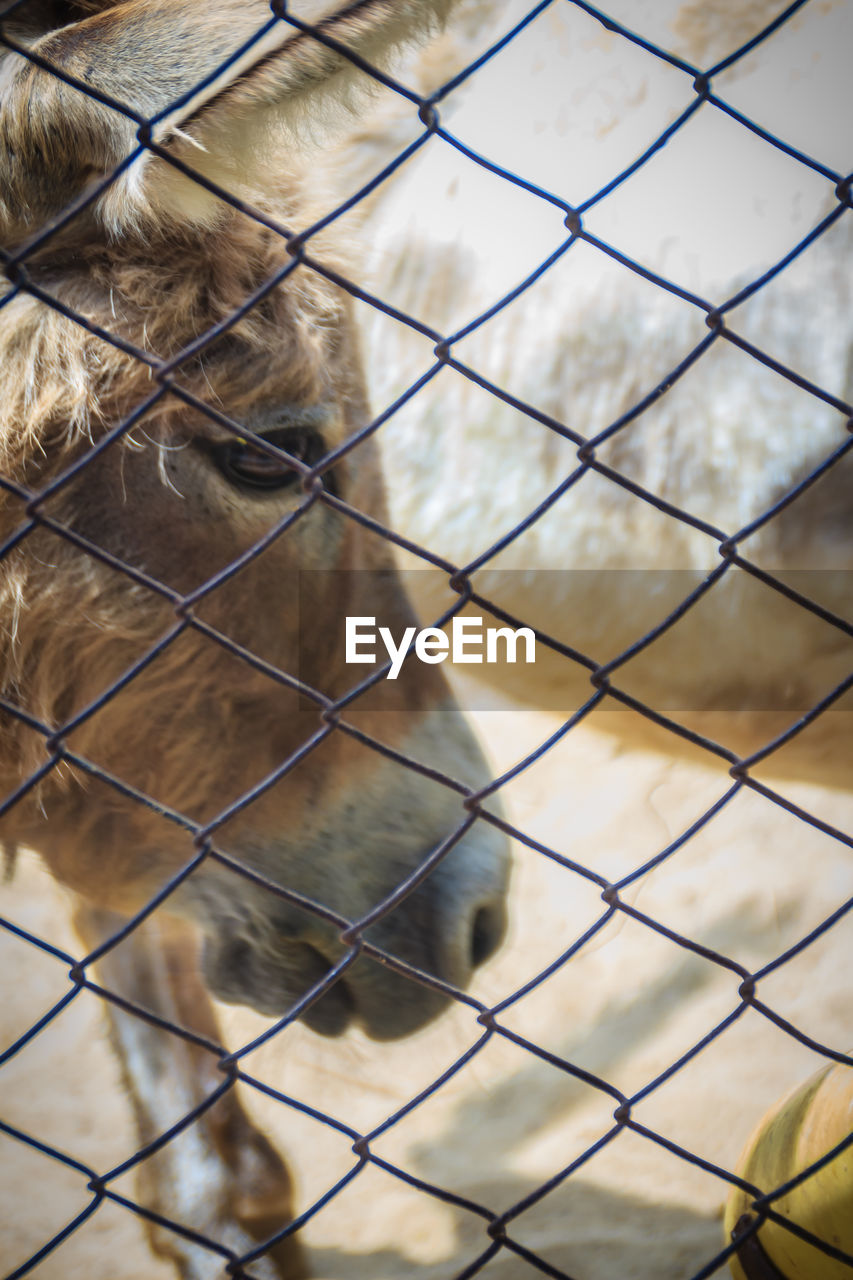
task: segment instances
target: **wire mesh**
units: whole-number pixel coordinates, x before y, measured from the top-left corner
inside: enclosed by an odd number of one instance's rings
[[[220,77],[279,26],[340,54],[407,104],[422,129],[369,183],[301,229],[239,198],[157,140],[159,124],[199,92],[196,83],[151,118],[79,79],[12,34],[25,0],[4,8],[1,45],[129,122],[135,141],[125,158],[22,242],[1,251],[8,290],[0,307],[27,297],[124,354],[149,373],[148,390],[45,485],[29,487],[15,474],[0,475],[0,485],[19,521],[0,549],[0,559],[11,560],[39,531],[48,533],[161,603],[170,620],[143,653],[111,676],[98,696],[61,723],[49,723],[8,686],[0,704],[9,725],[21,725],[42,741],[42,760],[2,802],[4,818],[53,777],[69,773],[147,810],[184,832],[191,854],[146,903],[81,959],[4,917],[3,929],[68,970],[69,990],[0,1054],[0,1067],[14,1059],[84,991],[206,1056],[219,1081],[162,1132],[144,1136],[138,1151],[113,1169],[98,1171],[38,1136],[1,1121],[2,1133],[77,1173],[91,1196],[83,1210],[12,1271],[7,1280],[30,1274],[108,1201],[200,1249],[214,1275],[258,1276],[257,1265],[320,1213],[334,1213],[335,1198],[370,1166],[481,1221],[481,1247],[464,1262],[447,1268],[458,1279],[486,1272],[496,1255],[511,1253],[537,1274],[569,1275],[523,1242],[522,1217],[628,1131],[717,1180],[721,1196],[736,1185],[752,1196],[752,1214],[714,1256],[687,1262],[677,1274],[688,1280],[724,1273],[727,1259],[767,1222],[776,1223],[849,1268],[853,1259],[837,1242],[818,1238],[776,1209],[786,1187],[758,1187],[637,1119],[637,1108],[751,1011],[829,1063],[853,1064],[843,1045],[822,1043],[762,998],[762,982],[836,927],[853,905],[847,899],[796,943],[756,970],[638,908],[627,891],[652,870],[670,862],[741,793],[751,792],[845,847],[853,837],[757,776],[754,771],[841,702],[853,683],[850,674],[747,757],[638,698],[620,684],[621,668],[671,630],[717,583],[737,569],[849,638],[851,622],[750,557],[744,541],[778,517],[847,456],[852,408],[838,389],[819,386],[738,332],[737,310],[830,231],[851,207],[850,175],[835,171],[727,102],[715,89],[724,72],[763,47],[812,0],[797,0],[741,46],[710,67],[694,66],[581,0],[544,0],[477,58],[425,99],[342,43],[325,24],[305,21],[278,0],[256,34],[212,74]],[[439,571],[458,598],[437,622],[445,625],[468,604],[515,628],[528,624],[481,592],[476,575],[592,473],[715,543],[721,559],[652,630],[606,662],[537,627],[537,643],[589,675],[590,696],[557,730],[500,776],[477,788],[369,732],[349,713],[388,675],[388,662],[335,697],[274,663],[203,616],[200,607],[281,539],[297,536],[304,515],[325,507]],[[504,52],[538,16],[559,4],[573,7],[681,76],[694,95],[682,113],[594,194],[579,205],[482,155],[443,123],[444,102]],[[39,256],[89,212],[131,166],[155,156],[281,240],[289,259],[247,293],[240,305],[167,358],[159,358],[70,303],[38,269]],[[560,212],[568,234],[558,248],[489,308],[455,333],[441,333],[372,292],[326,255],[322,233],[369,198],[424,148],[444,147]],[[577,461],[569,474],[509,531],[467,563],[454,563],[336,493],[333,470],[417,398],[442,369],[453,370],[575,448]],[[232,332],[295,275],[315,275],[429,340],[435,363],[382,412],[319,459],[289,454],[224,404],[209,402],[182,382],[181,370]],[[818,177],[836,205],[773,266],[723,300],[702,297],[589,231],[586,218],[690,126],[700,109],[716,111]],[[295,473],[303,489],[297,506],[199,585],[183,591],[52,514],[51,501],[75,485],[167,400],[203,416],[222,433]],[[580,243],[698,311],[710,331],[620,418],[590,437],[496,384],[457,354],[463,340],[501,314]],[[339,957],[272,1026],[231,1053],[216,1038],[130,1001],[97,977],[98,963],[162,910],[201,867],[215,868],[336,930]],[[605,442],[624,432],[712,350],[727,342],[838,415],[837,443],[811,470],[741,528],[724,528],[638,483],[598,455]],[[347,738],[390,764],[448,790],[457,804],[457,824],[379,904],[352,918],[279,883],[232,855],[220,832],[328,742]],[[203,823],[75,749],[69,739],[187,636],[206,643],[311,707],[312,724],[300,744]],[[725,766],[730,776],[719,797],[675,838],[617,881],[543,843],[488,803],[605,705],[619,705]],[[381,948],[365,934],[411,895],[476,826],[513,836],[527,852],[591,886],[604,904],[594,922],[570,943],[554,939],[555,960],[492,1006]],[[612,1121],[591,1145],[514,1203],[498,1209],[423,1178],[378,1154],[378,1140],[464,1069],[494,1038],[510,1043],[602,1096]],[[734,1006],[693,1044],[634,1093],[514,1031],[506,1015],[603,934],[614,919],[629,920],[731,976]],[[477,1038],[436,1078],[370,1132],[361,1132],[303,1099],[282,1094],[252,1072],[247,1059],[261,1044],[284,1038],[291,1023],[314,1007],[365,956],[467,1009]],[[291,1220],[283,1220],[247,1253],[125,1193],[116,1182],[197,1123],[239,1084],[335,1130],[351,1145],[354,1161],[344,1176]],[[852,1135],[803,1174],[807,1177],[853,1141]]]

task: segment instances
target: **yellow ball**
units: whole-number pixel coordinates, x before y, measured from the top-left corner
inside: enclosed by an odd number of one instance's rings
[[[789,1181],[843,1141],[853,1130],[853,1068],[837,1064],[827,1067],[782,1099],[767,1113],[749,1139],[737,1165],[737,1174],[767,1194]],[[773,1210],[825,1242],[853,1256],[853,1146],[848,1146],[826,1165],[770,1204]],[[735,1280],[853,1280],[853,1268],[831,1257],[779,1224],[768,1219],[728,1262]],[[729,1199],[724,1220],[728,1240],[737,1226],[738,1235],[756,1215],[749,1192],[734,1187]]]

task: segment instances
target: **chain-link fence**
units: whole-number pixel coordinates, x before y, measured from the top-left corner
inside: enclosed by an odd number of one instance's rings
[[[6,292],[0,304],[13,326],[3,332],[8,369],[23,369],[36,379],[13,405],[22,439],[7,440],[1,480],[6,512],[1,550],[11,611],[16,590],[40,592],[37,600],[20,598],[4,627],[9,657],[1,707],[18,777],[2,808],[10,869],[18,843],[42,850],[59,880],[119,908],[134,847],[150,878],[143,905],[127,905],[127,916],[98,915],[101,937],[82,958],[4,916],[3,930],[68,973],[68,990],[3,1047],[1,1067],[25,1054],[74,1000],[92,992],[112,1010],[114,1036],[141,1129],[140,1149],[110,1170],[92,1168],[72,1150],[4,1121],[8,1160],[21,1145],[71,1170],[86,1191],[85,1207],[29,1253],[11,1261],[10,1279],[37,1272],[95,1213],[112,1204],[157,1229],[158,1248],[178,1259],[185,1275],[296,1276],[300,1264],[289,1243],[325,1214],[371,1169],[457,1211],[480,1235],[442,1274],[462,1277],[488,1273],[510,1255],[519,1273],[568,1276],[560,1254],[525,1243],[524,1224],[541,1204],[569,1192],[608,1148],[624,1150],[627,1134],[664,1153],[688,1174],[706,1175],[719,1201],[739,1186],[750,1198],[733,1242],[721,1242],[713,1256],[673,1257],[671,1275],[697,1280],[725,1271],[737,1249],[761,1276],[779,1273],[754,1242],[765,1222],[782,1226],[838,1266],[853,1267],[849,1241],[817,1237],[778,1209],[787,1187],[755,1185],[641,1117],[645,1100],[665,1096],[669,1081],[688,1077],[699,1056],[725,1045],[745,1016],[768,1023],[821,1061],[853,1065],[847,1045],[825,1041],[765,994],[774,977],[841,930],[852,902],[839,892],[831,909],[756,967],[744,964],[742,938],[717,943],[680,930],[664,912],[640,909],[635,892],[658,870],[671,875],[685,851],[718,830],[737,799],[747,794],[835,847],[848,848],[852,839],[815,806],[794,799],[760,770],[843,711],[853,677],[838,678],[837,659],[849,665],[850,620],[842,616],[849,505],[839,480],[849,449],[852,411],[843,385],[822,386],[738,327],[749,302],[820,244],[829,244],[850,210],[850,179],[761,124],[761,113],[745,114],[716,89],[729,69],[772,48],[774,40],[818,1],[798,0],[710,66],[693,65],[580,0],[544,0],[426,98],[375,65],[381,41],[369,25],[407,7],[364,0],[336,20],[307,22],[278,2],[228,59],[186,60],[184,41],[209,33],[181,26],[167,64],[150,54],[142,24],[132,41],[150,58],[151,76],[167,75],[164,101],[154,111],[133,108],[92,63],[82,36],[51,47],[49,33],[64,23],[101,21],[105,5],[68,6],[60,18],[25,0],[6,6],[0,35],[10,69],[3,83],[9,195],[4,198]],[[455,594],[440,619],[444,627],[466,608],[513,629],[533,625],[539,650],[593,687],[556,729],[498,776],[465,778],[459,760],[469,747],[455,720],[425,728],[440,694],[408,686],[383,720],[390,662],[379,662],[365,679],[354,666],[328,682],[329,649],[307,625],[338,594],[336,575],[345,571],[365,580],[362,609],[402,618],[386,560],[377,560],[377,544],[412,555]],[[626,166],[609,169],[607,181],[580,204],[563,191],[510,171],[444,123],[445,105],[466,92],[485,68],[500,72],[501,60],[536,22],[559,8],[583,14],[657,69],[681,78],[685,107],[642,145]],[[558,213],[565,237],[486,309],[451,334],[401,310],[341,264],[334,249],[336,226],[362,204],[381,199],[385,184],[423,153],[449,148],[474,170],[486,172]],[[756,276],[708,298],[589,229],[597,212],[678,139],[685,139],[702,112],[721,114],[765,148],[804,168],[828,210]],[[684,304],[708,327],[693,346],[597,433],[583,431],[571,413],[564,416],[519,397],[463,355],[465,339],[488,326],[581,249]],[[417,420],[433,381],[451,371],[572,449],[573,464],[533,507],[517,514],[494,538],[483,536],[476,557],[451,559],[384,515],[374,464],[359,462],[405,410]],[[566,503],[583,513],[583,482],[590,477],[712,544],[718,563],[678,592],[678,573],[667,571],[666,605],[651,628],[608,657],[585,651],[564,612],[551,631],[480,586],[497,558]],[[705,495],[675,501],[665,479],[654,489],[618,465],[605,448],[613,440],[630,438],[632,429],[726,344],[799,393],[829,425],[819,439],[827,442],[738,527],[707,516]],[[727,775],[714,801],[700,807],[676,834],[616,877],[574,856],[571,818],[566,819],[566,848],[539,839],[535,826],[504,817],[498,799],[612,705],[633,717],[638,738],[646,725]],[[609,1119],[571,1158],[548,1156],[551,1174],[499,1205],[457,1190],[382,1154],[384,1140],[499,1041],[547,1067],[604,1103]],[[236,94],[242,129],[252,92],[264,107],[286,91],[266,76],[282,53],[282,30],[297,51],[289,85],[300,77],[314,85],[334,75],[341,55],[362,75],[378,81],[419,126],[389,161],[387,157],[343,200],[292,226],[289,196],[251,203],[236,196],[241,159],[209,164],[204,142],[187,144],[200,122],[223,127],[217,108]],[[703,731],[689,715],[638,695],[621,679],[631,661],[643,656],[654,672],[659,645],[703,605],[713,610],[716,588],[737,573],[784,601],[792,619],[815,619],[828,631],[835,666],[821,668],[806,705],[799,685],[781,727],[747,753]],[[637,925],[649,949],[663,943],[676,962],[687,954],[728,979],[728,1007],[634,1090],[515,1028],[513,1012],[582,962],[618,923]],[[601,900],[584,927],[541,940],[551,959],[521,980],[507,983],[497,1002],[469,995],[458,970],[444,968],[405,937],[418,915],[395,927],[401,909],[458,862],[497,848],[498,834],[511,837],[528,860],[548,862],[568,886],[565,894],[591,890]],[[352,969],[372,965],[390,986],[400,1025],[379,1027],[383,1039],[420,1024],[406,1013],[407,1000],[424,1002],[424,1018],[449,999],[477,1033],[456,1047],[450,1062],[376,1125],[364,1131],[315,1099],[290,1095],[257,1074],[250,1055],[273,1043],[283,1054],[297,1017],[325,1031],[341,1030],[351,1016],[348,1001],[380,999],[358,987]],[[407,823],[417,827],[421,787],[437,795],[438,827],[409,866],[395,860],[378,896],[368,888],[365,905],[342,889],[325,897],[322,878],[290,885],[230,835],[316,757],[343,750],[343,762],[366,793],[374,784],[366,770],[380,767],[396,781],[382,796],[376,833],[369,827],[366,840],[387,847]],[[215,1024],[198,1015],[204,999],[165,926],[145,952],[125,948],[169,913],[201,879],[224,900],[247,900],[258,917],[276,911],[280,926],[298,933],[294,920],[308,920],[325,940],[271,1026],[228,1052]],[[279,350],[282,363],[298,366],[293,397],[317,403],[316,389],[344,376],[351,357],[336,329],[334,340],[313,342],[313,332],[340,324],[340,307],[327,301],[338,288],[359,311],[372,308],[433,351],[426,369],[391,402],[357,416],[360,392],[348,383],[347,405],[357,405],[331,446],[304,412],[299,420],[270,424],[258,411],[259,360]],[[160,529],[155,547],[128,535],[126,514],[118,534],[105,533],[104,501],[156,512],[159,492],[182,486],[171,460],[185,457],[186,441],[159,434],[168,411],[195,416],[210,434],[205,459],[227,482],[266,494],[288,489],[288,511],[243,518],[234,504],[234,527],[204,549],[205,570],[179,563],[184,534]],[[234,1101],[237,1087],[272,1101],[281,1112],[328,1128],[353,1154],[348,1170],[309,1203],[287,1210],[286,1175]],[[837,535],[826,561],[799,575],[764,566],[745,544],[810,503],[808,521],[826,513]],[[162,1159],[195,1131],[217,1149],[237,1189],[203,1222],[187,1218],[180,1179],[192,1180],[192,1152],[172,1167]],[[258,987],[273,982],[272,970],[235,943],[205,961],[216,991],[263,1006]],[[442,881],[444,891],[461,884],[474,902],[467,945],[475,963],[491,954],[498,932],[497,871],[471,873],[485,882],[475,893],[460,870]],[[132,204],[147,164],[178,184],[160,192],[159,218],[190,209],[197,191],[199,218],[175,250]],[[283,1199],[254,1214],[255,1245],[231,1232],[227,1204],[235,1205],[256,1173],[243,1174],[237,1147],[249,1145]],[[295,544],[303,558],[287,598],[300,617],[294,646],[299,670],[282,668],[278,646],[284,595],[269,583],[270,555]],[[30,660],[12,641],[21,635],[65,635],[56,652],[67,665],[53,702],[29,673]],[[222,262],[196,255],[195,244],[212,242],[216,220],[208,208],[226,206],[248,231],[235,237],[235,253],[246,253],[228,288],[222,286]],[[363,561],[343,563],[353,550],[347,535],[328,533],[329,546],[347,546],[313,563],[300,533],[309,519],[326,520],[362,539]],[[288,792],[281,813],[320,841],[311,796]],[[233,341],[247,369],[223,388],[212,371],[212,356]],[[97,384],[108,417],[68,424],[69,404],[79,410]],[[39,848],[39,822],[54,823],[61,808],[64,833],[57,854]],[[65,112],[84,149],[77,169],[56,123]],[[146,1197],[120,1181],[149,1168],[160,1187]],[[247,739],[235,727],[241,714],[253,737],[272,735],[261,754],[245,759]],[[86,861],[86,842],[120,851],[109,868]],[[394,492],[409,483],[399,469],[399,451],[384,478],[394,516]],[[56,354],[78,334],[88,345],[78,368]],[[109,301],[114,324],[81,283],[81,264]],[[265,698],[276,716],[287,712],[290,738],[276,734],[259,709]],[[134,479],[134,461],[150,453],[155,459],[154,484]],[[162,743],[162,760],[133,769],[134,752]],[[169,720],[158,700],[173,679],[180,699]],[[197,777],[212,769],[216,794],[200,805]],[[17,191],[15,165],[35,165],[38,181]],[[159,792],[149,784],[172,761],[181,775]],[[185,297],[171,275],[183,258],[194,287]],[[121,156],[110,151],[102,121],[118,120]],[[125,618],[112,598],[112,582],[121,584],[134,615]],[[824,766],[837,781],[844,771],[837,741]],[[836,1143],[803,1177],[827,1165],[852,1139]],[[82,94],[96,103],[87,125],[74,111]],[[466,462],[465,496],[477,488],[477,460]],[[230,757],[217,774],[211,761],[233,737]],[[122,955],[151,967],[123,976]],[[175,857],[159,862],[153,848],[161,837]],[[843,256],[830,249],[833,268],[841,277],[848,268]],[[795,348],[806,307],[791,316]],[[209,294],[201,325],[192,319],[203,293]],[[164,262],[160,279],[146,283],[140,275]],[[124,235],[128,245],[122,276],[116,266]],[[75,654],[75,628],[92,628]],[[821,573],[833,570],[833,587],[823,594]],[[797,686],[799,652],[785,678]],[[366,821],[358,811],[342,820],[352,828]],[[32,107],[38,105],[46,123],[32,125]],[[182,727],[192,724],[194,737],[181,745]],[[352,468],[352,487],[341,488],[345,468]],[[161,315],[145,313],[159,294]],[[163,1079],[174,1071],[184,1093]],[[740,431],[731,430],[731,450],[737,452]],[[87,258],[74,237],[94,246]],[[582,563],[584,573],[613,567]],[[826,965],[843,965],[837,948]],[[762,874],[771,894],[772,866]],[[583,1256],[571,1274],[585,1275]]]

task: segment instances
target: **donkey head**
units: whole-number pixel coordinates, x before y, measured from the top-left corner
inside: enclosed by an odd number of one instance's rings
[[[409,607],[378,525],[383,521],[382,483],[371,439],[353,440],[370,423],[357,342],[333,233],[293,238],[315,220],[305,168],[296,162],[293,121],[323,116],[362,76],[337,48],[376,61],[436,16],[436,5],[418,0],[362,0],[319,24],[320,40],[271,13],[260,0],[24,1],[6,8],[0,69],[0,235],[7,282],[0,303],[0,416],[3,780],[16,799],[5,815],[5,837],[38,848],[58,878],[99,905],[135,913],[168,884],[164,907],[197,920],[205,937],[205,971],[216,994],[280,1015],[342,957],[355,958],[360,930],[340,941],[347,924],[365,920],[365,942],[446,982],[461,985],[502,935],[506,866],[502,837],[462,803],[486,781],[483,761],[439,673],[419,664],[408,680],[377,682],[368,703],[338,701],[365,673],[344,665],[344,617],[377,613],[395,629],[409,622]],[[376,1036],[402,1035],[442,1007],[443,994],[361,956],[304,1016],[316,1029],[335,1034],[356,1017]],[[370,914],[435,852],[429,875],[375,916]]]

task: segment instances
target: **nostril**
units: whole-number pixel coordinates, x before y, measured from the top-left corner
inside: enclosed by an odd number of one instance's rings
[[[481,965],[495,953],[503,938],[505,930],[505,913],[502,903],[483,905],[474,914],[471,931],[470,952],[471,963],[474,968]]]

